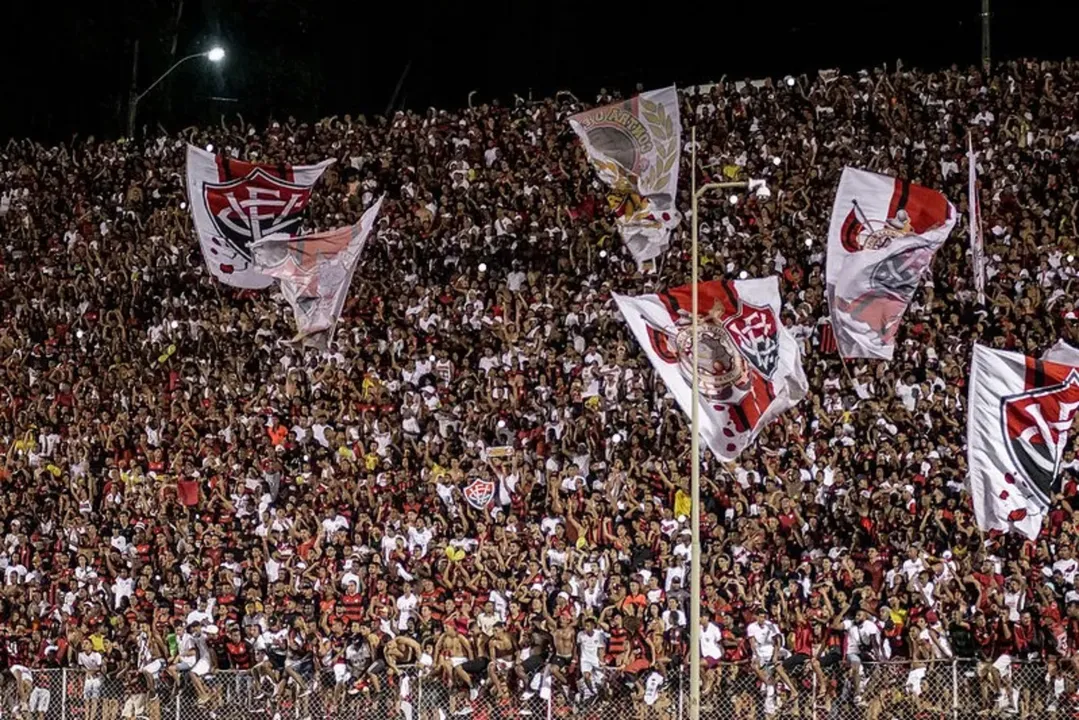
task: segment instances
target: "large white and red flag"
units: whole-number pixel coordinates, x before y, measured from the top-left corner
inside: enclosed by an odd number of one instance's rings
[[[1072,366],[975,345],[972,359],[968,405],[968,458],[970,491],[978,524],[984,530],[1017,531],[1032,539],[1037,537],[1053,496],[1060,488],[1060,471],[1074,416],[1079,408],[1079,368]]]
[[[798,343],[781,323],[778,278],[774,277],[733,281],[712,281],[698,284],[698,369],[700,406],[699,419],[701,437],[716,456],[725,461],[735,459],[769,422],[804,398],[807,388]],[[634,296],[613,295],[620,311],[649,360],[683,410],[691,415],[693,358],[691,320],[692,286],[686,285],[657,294]]]
[[[644,93],[628,100],[596,108],[571,116],[569,123],[581,141],[591,163],[602,181],[610,188],[608,199],[624,242],[639,266],[663,253],[668,248],[670,231],[679,224],[681,217],[675,208],[681,149],[681,125],[676,87],[672,86]]]
[[[984,306],[985,300],[986,260],[981,226],[980,197],[977,179],[977,156],[974,151],[971,137],[968,131],[968,221],[971,247],[974,282],[978,303]]]
[[[205,261],[210,272],[222,283],[239,288],[260,289],[268,287],[274,280],[253,266],[252,244],[272,235],[295,236],[299,231],[304,211],[310,200],[312,188],[324,171],[334,160],[330,159],[313,166],[299,166],[251,163],[212,153],[190,145],[187,149],[187,177],[188,199]]]
[[[331,339],[349,290],[355,269],[377,217],[383,198],[379,197],[355,225],[298,237],[277,236],[260,240],[252,245],[254,266],[260,273],[279,280],[282,293],[293,309],[297,327],[296,340],[308,346],[326,349]]]
[[[840,354],[847,358],[892,358],[896,333],[902,318],[924,274],[931,265],[935,252],[946,240],[956,221],[956,209],[942,194],[904,180],[849,168],[844,169],[836,195],[829,228],[826,279],[832,324]]]

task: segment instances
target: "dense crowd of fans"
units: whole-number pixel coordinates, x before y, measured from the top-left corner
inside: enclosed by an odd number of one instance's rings
[[[349,698],[393,698],[428,719],[437,708],[467,714],[480,694],[518,706],[549,687],[560,704],[577,707],[622,693],[648,712],[669,713],[662,687],[681,672],[688,638],[688,426],[618,316],[610,291],[639,293],[688,282],[688,230],[684,222],[654,274],[639,274],[615,233],[604,193],[565,119],[586,105],[562,94],[555,100],[305,123],[283,119],[258,129],[241,119],[132,142],[76,138],[62,147],[12,139],[0,153],[0,629],[10,708],[44,715],[47,667],[81,668],[87,720],[158,713],[154,703],[187,682],[206,708],[220,703],[212,676],[243,668],[253,710],[293,703],[297,717],[349,708]],[[680,95],[683,127],[697,126],[700,179],[766,177],[772,197],[707,197],[700,210],[703,278],[781,274],[785,321],[803,344],[810,394],[732,464],[703,460],[704,703],[733,702],[723,688],[740,676],[757,689],[732,699],[742,718],[796,699],[846,703],[877,715],[892,701],[867,687],[869,663],[906,658],[903,700],[932,708],[921,687],[931,660],[966,658],[987,706],[1006,712],[1055,707],[1071,694],[1079,635],[1074,453],[1041,539],[979,533],[964,486],[965,383],[972,341],[1034,353],[1072,334],[1079,306],[1075,289],[1079,151],[1079,64],[1025,61],[979,70],[914,71],[899,67],[762,84],[724,82]],[[304,163],[334,157],[309,206],[309,231],[352,223],[380,193],[388,195],[328,354],[291,346],[292,314],[276,292],[233,291],[208,277],[193,232],[183,187],[186,142],[251,161]],[[974,301],[965,219],[941,251],[906,317],[893,362],[848,362],[820,351],[825,235],[834,189],[844,164],[899,175],[944,192],[966,217],[968,129],[978,151],[990,281],[985,308]],[[1044,693],[1012,693],[1013,666],[1029,659],[1045,662]],[[460,491],[478,477],[498,485],[490,511],[472,509]],[[689,135],[686,131],[679,206],[688,209]],[[409,686],[407,665],[425,677],[423,703]]]

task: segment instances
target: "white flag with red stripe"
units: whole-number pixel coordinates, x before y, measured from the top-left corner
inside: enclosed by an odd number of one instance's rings
[[[268,238],[253,244],[254,265],[259,272],[279,280],[282,293],[293,309],[297,327],[296,341],[302,341],[304,345],[324,349],[328,347],[348,294],[354,272],[382,204],[381,196],[363,215],[357,224],[330,231],[291,238],[286,236]]]
[[[906,309],[939,248],[947,238],[956,221],[955,209],[942,194],[907,181],[848,167],[844,169],[836,195],[829,228],[826,279],[832,324],[840,354],[846,358],[892,358],[896,333]]]
[[[273,279],[254,267],[251,245],[271,235],[294,236],[299,232],[305,210],[310,200],[312,188],[324,171],[334,160],[330,159],[313,166],[299,166],[251,163],[211,153],[189,145],[187,149],[187,177],[188,199],[203,255],[208,269],[222,283],[239,288],[262,289],[272,284]]]
[[[805,397],[807,387],[798,344],[781,322],[778,277],[699,283],[698,365],[701,437],[716,456],[723,460],[734,460],[770,421]],[[692,414],[692,373],[691,286],[681,286],[665,292],[632,297],[614,294],[614,298],[624,318],[658,374],[686,414]]]
[[[983,530],[1017,531],[1032,539],[1037,537],[1054,495],[1060,491],[1060,471],[1074,417],[1079,407],[1079,368],[1072,366],[975,345],[972,360],[968,406],[968,459],[970,491],[978,524]]]

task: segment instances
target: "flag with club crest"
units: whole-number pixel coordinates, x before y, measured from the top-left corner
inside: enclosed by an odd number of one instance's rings
[[[895,339],[901,320],[924,274],[928,271],[936,251],[946,240],[956,221],[955,207],[940,193],[904,180],[855,169],[844,168],[834,202],[829,230],[826,269],[826,283],[833,330],[840,353],[845,358],[892,358]]]
[[[206,265],[215,278],[226,285],[250,289],[264,289],[274,281],[254,267],[251,245],[271,235],[294,236],[299,232],[304,212],[310,201],[312,188],[324,171],[334,160],[330,159],[311,166],[251,163],[209,152],[189,145],[187,149],[187,178],[188,200]]]
[[[1079,367],[975,345],[971,364],[967,430],[969,485],[977,523],[984,530],[1016,531],[1032,539],[1037,537],[1055,493],[1059,492],[1062,463],[1074,417],[1079,407]]]
[[[463,489],[462,493],[469,505],[478,510],[482,510],[488,507],[494,498],[496,489],[496,484],[492,481],[478,478],[475,479]]]
[[[699,422],[701,437],[716,456],[725,461],[735,459],[772,420],[805,397],[807,389],[799,345],[780,320],[781,299],[777,277],[731,281],[712,281],[698,284],[698,342]],[[624,318],[651,363],[685,413],[691,414],[693,361],[691,320],[692,286],[682,286],[657,294],[631,296],[613,295]]]
[[[308,346],[327,349],[349,291],[354,272],[382,204],[381,196],[363,215],[355,225],[326,232],[296,237],[274,237],[261,240],[253,245],[254,265],[259,272],[279,280],[282,293],[293,309],[297,327],[297,340]]]
[[[609,188],[608,200],[623,240],[639,267],[663,253],[669,245],[669,233],[682,219],[675,208],[681,148],[681,130],[677,90],[672,86],[640,94],[631,99],[596,108],[571,116],[568,121],[582,143],[590,161],[600,178]]]

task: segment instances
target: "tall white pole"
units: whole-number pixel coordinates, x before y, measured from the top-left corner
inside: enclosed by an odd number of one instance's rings
[[[699,720],[701,700],[700,606],[701,588],[700,497],[699,405],[698,330],[698,279],[699,270],[698,247],[698,199],[696,177],[696,126],[691,129],[691,181],[692,209],[691,240],[691,323],[692,375],[691,398],[691,519],[690,618],[690,639],[688,651],[690,655],[690,675],[689,720]]]

